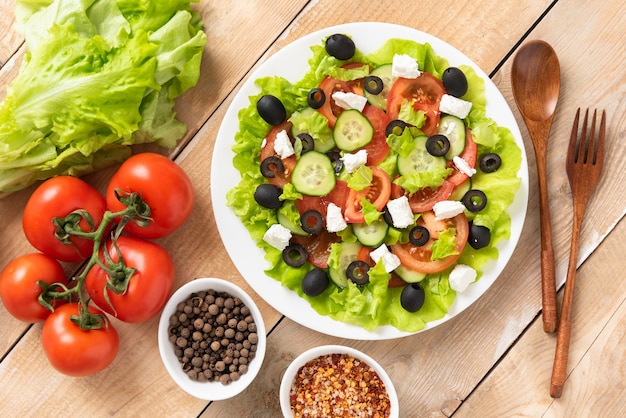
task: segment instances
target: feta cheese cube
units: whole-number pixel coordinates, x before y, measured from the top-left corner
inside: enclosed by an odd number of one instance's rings
[[[412,211],[407,196],[402,196],[395,199],[390,200],[387,204],[387,209],[391,216],[394,227],[402,229],[408,227],[414,223],[414,215]]]
[[[412,57],[408,55],[404,54],[397,54],[393,56],[392,65],[392,76],[399,77],[408,78],[412,79],[417,78],[420,74],[417,61]]]
[[[281,251],[287,247],[292,236],[291,232],[286,228],[279,224],[273,224],[266,232],[263,237],[263,240],[273,247]]]
[[[348,173],[352,173],[358,169],[358,168],[366,163],[367,159],[367,151],[363,149],[353,153],[348,153],[343,155],[342,160],[345,168]]]
[[[385,272],[389,273],[397,268],[401,264],[399,258],[394,254],[390,252],[384,243],[375,250],[370,253],[370,257],[377,263],[382,259],[383,265],[385,268]]]
[[[286,131],[282,129],[276,136],[274,144],[274,149],[277,154],[283,159],[287,158],[292,155],[294,155],[294,149],[289,137]]]
[[[472,168],[462,157],[456,156],[454,157],[453,158],[453,162],[456,167],[461,173],[465,174],[470,177],[471,177],[476,173],[476,169]]]
[[[467,289],[470,284],[476,280],[477,274],[475,270],[471,267],[463,264],[458,264],[451,272],[449,278],[450,287],[457,292],[462,292]]]
[[[465,208],[462,202],[457,201],[445,200],[436,203],[433,208],[437,220],[441,220],[451,218],[463,212]]]
[[[338,91],[332,94],[332,98],[334,99],[336,104],[344,109],[354,109],[362,111],[367,103],[367,99],[363,96],[350,92]]]
[[[347,224],[342,214],[341,210],[338,206],[331,202],[327,207],[326,222],[326,227],[329,232],[338,232],[343,230],[347,228]]]
[[[447,94],[444,94],[441,99],[439,106],[439,110],[444,113],[452,115],[462,119],[466,118],[470,111],[472,107],[472,103]]]

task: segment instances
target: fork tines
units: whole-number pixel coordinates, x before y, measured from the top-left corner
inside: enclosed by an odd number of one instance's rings
[[[579,163],[588,164],[588,156],[592,157],[590,163],[594,165],[598,163],[601,165],[604,153],[604,138],[606,126],[606,112],[602,109],[602,113],[598,138],[595,137],[596,130],[597,110],[594,108],[590,131],[587,130],[589,109],[586,109],[581,132],[580,139],[577,139],[580,111],[578,107],[572,129],[569,147],[570,150],[576,150],[575,154],[572,152],[568,153],[568,159],[573,158],[571,162],[575,164]],[[593,147],[592,153],[588,152],[590,147]]]

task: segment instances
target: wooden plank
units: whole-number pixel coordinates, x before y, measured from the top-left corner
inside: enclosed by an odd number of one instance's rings
[[[15,53],[19,47],[23,42],[23,37],[17,31],[15,25],[15,16],[14,12],[15,6],[15,0],[0,0],[0,28],[3,30],[0,30],[0,68],[4,67],[9,60]]]
[[[626,234],[626,220],[623,219],[578,271],[568,373],[562,397],[555,400],[548,395],[556,338],[543,332],[541,321],[535,321],[498,366],[478,387],[463,404],[454,415],[459,417],[486,416],[546,416],[550,417],[579,416],[622,416],[626,410],[626,402],[623,377],[626,372],[626,287],[614,264],[607,263],[606,260],[619,260],[626,250],[626,244],[623,239]]]

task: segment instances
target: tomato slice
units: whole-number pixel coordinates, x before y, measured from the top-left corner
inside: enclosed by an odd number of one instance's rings
[[[261,150],[260,161],[262,162],[267,158],[272,156],[281,157],[274,151],[274,143],[278,133],[284,130],[289,134],[291,131],[291,122],[286,121],[273,127],[268,134],[265,141],[265,144]],[[282,188],[285,184],[290,182],[291,178],[291,174],[296,163],[296,156],[293,155],[289,157],[281,160],[284,166],[284,171],[276,173],[275,177],[267,178],[268,182]]]
[[[414,110],[420,110],[425,112],[426,120],[424,124],[420,129],[428,136],[436,134],[440,118],[439,104],[443,95],[446,91],[441,81],[434,76],[423,71],[416,79],[398,78],[391,87],[387,100],[387,114],[390,120],[397,119],[402,104],[404,100],[408,100],[413,106]]]
[[[428,187],[419,190],[412,194],[410,194],[400,186],[395,184],[392,185],[391,196],[393,199],[406,195],[409,201],[409,204],[413,213],[419,213],[431,210],[435,204],[448,198],[452,193],[455,187],[453,183],[448,180],[444,180],[443,185],[436,189]]]
[[[324,227],[320,232],[306,236],[300,236],[294,235],[291,240],[292,242],[297,243],[303,246],[307,253],[307,261],[317,267],[324,268],[328,268],[328,260],[332,244],[341,241],[341,237],[333,233],[328,232]]]
[[[325,103],[317,110],[328,119],[328,124],[330,128],[333,128],[338,116],[344,109],[336,104],[334,99],[332,98],[332,94],[339,91],[344,92],[351,92],[353,91],[351,87],[347,82],[339,80],[329,76],[323,79],[319,87],[325,92]]]
[[[301,215],[310,210],[317,210],[321,214],[323,219],[325,220],[328,206],[332,202],[344,211],[349,191],[349,189],[346,182],[340,180],[336,180],[335,187],[328,195],[320,197],[311,196],[307,195],[303,195],[303,198],[295,201],[298,211]]]
[[[350,87],[352,92],[360,95],[364,95],[363,87],[364,83],[364,78],[361,78],[353,80],[347,81],[347,83]],[[366,64],[359,62],[350,62],[352,63],[347,63],[341,66],[341,68],[349,69],[353,69],[362,67]],[[371,66],[370,69],[371,71]]]
[[[363,148],[367,151],[367,165],[379,165],[387,156],[389,152],[389,147],[386,141],[386,136],[385,131],[389,121],[389,119],[384,111],[376,106],[366,105],[362,113],[368,118],[374,128],[374,135],[372,141]]]
[[[474,168],[476,164],[477,156],[477,144],[473,140],[470,129],[466,127],[466,140],[465,147],[463,151],[459,156],[467,162],[470,167]],[[459,171],[451,160],[447,165],[454,170],[447,179],[450,182],[457,186],[461,184],[466,181],[470,177],[465,174]]]
[[[373,176],[371,184],[363,190],[357,191],[349,188],[349,193],[346,201],[345,216],[348,221],[352,223],[363,223],[365,220],[362,210],[361,198],[364,197],[375,206],[378,211],[382,210],[389,200],[391,193],[391,181],[388,174],[383,170],[376,166],[370,166]]]
[[[424,246],[416,246],[410,243],[402,244],[398,243],[391,246],[391,251],[398,256],[402,264],[406,267],[415,271],[429,274],[443,271],[453,265],[458,259],[467,241],[469,229],[467,219],[464,212],[450,219],[437,220],[433,211],[423,212],[421,217],[416,221],[416,225],[423,226],[427,228],[430,234],[430,239]],[[438,233],[450,227],[456,228],[455,243],[455,249],[457,254],[450,255],[442,259],[431,260],[433,243],[438,239]]]

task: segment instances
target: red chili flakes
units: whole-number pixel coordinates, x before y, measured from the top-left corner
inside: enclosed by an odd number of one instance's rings
[[[391,408],[389,396],[384,383],[376,372],[366,363],[347,354],[328,354],[312,360],[300,368],[292,384],[290,393],[291,409],[295,417],[320,417],[324,416],[341,417],[389,417]]]

